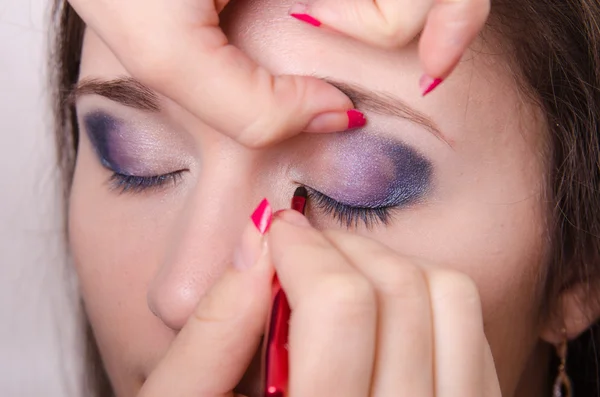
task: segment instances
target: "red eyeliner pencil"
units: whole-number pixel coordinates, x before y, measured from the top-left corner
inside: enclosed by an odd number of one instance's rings
[[[265,345],[264,360],[265,386],[264,393],[265,397],[283,397],[287,394],[288,374],[288,350],[287,343],[288,339],[289,321],[291,311],[287,299],[283,290],[281,288],[277,276],[275,276],[273,281],[272,294],[272,302],[271,311],[267,327],[267,333]],[[303,214],[304,215],[308,193],[305,187],[298,187],[295,191],[291,203],[291,208]]]

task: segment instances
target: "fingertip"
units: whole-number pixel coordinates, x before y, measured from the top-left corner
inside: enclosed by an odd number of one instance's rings
[[[308,241],[312,241],[313,231],[315,231],[306,217],[297,211],[289,209],[277,211],[274,217],[271,230],[267,237],[271,251],[271,256],[278,257],[281,252],[282,248],[292,245],[303,244]]]
[[[312,16],[310,12],[310,8],[307,4],[303,3],[294,3],[288,12],[290,16],[298,20],[313,26],[316,27],[320,27],[322,24],[322,22],[313,16]]]
[[[290,224],[295,226],[306,227],[310,227],[310,224],[308,220],[304,215],[297,211],[293,210],[284,210],[282,211],[278,211],[275,216],[275,220],[283,221]]]
[[[419,54],[424,74],[434,79],[445,80],[454,70],[470,46],[484,27],[489,13],[489,0],[465,0],[461,1],[450,1],[440,2],[430,11],[419,42]],[[423,93],[427,90],[421,89]],[[438,87],[439,83],[433,87]]]
[[[328,112],[317,115],[316,117],[312,119],[305,129],[305,132],[314,133],[324,133],[341,132],[363,127],[366,125],[367,119],[363,113],[355,109],[351,109],[349,110]]]
[[[324,0],[316,0],[308,4],[300,2],[294,3],[288,12],[290,16],[305,23],[325,30],[329,32],[335,32],[357,38],[361,36],[358,31],[364,29],[362,22],[364,11],[363,9],[357,10],[356,7],[340,2]]]
[[[442,31],[434,27],[427,26],[424,30],[419,42],[418,53],[423,73],[419,83],[422,92],[424,95],[427,83],[431,84],[436,79],[443,81],[451,74],[463,55],[467,47],[463,46],[448,45],[438,36],[442,34]]]
[[[429,94],[443,82],[443,79],[439,78],[433,78],[426,74],[423,74],[419,81],[419,86],[423,97]]]
[[[353,129],[362,127],[366,125],[367,120],[365,116],[362,112],[355,109],[351,109],[346,112],[346,113],[348,120],[347,130],[348,129]]]
[[[254,114],[255,121],[238,133],[235,139],[244,145],[251,148],[261,148],[291,137],[303,132],[316,132],[321,133],[342,131],[347,129],[349,121],[347,111],[353,107],[352,101],[340,90],[322,79],[313,76],[295,75],[274,76],[274,82],[263,97],[265,105],[261,105],[258,101],[252,102],[253,109],[259,109],[258,113]]]

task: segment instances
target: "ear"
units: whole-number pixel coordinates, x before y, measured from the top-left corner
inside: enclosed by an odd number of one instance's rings
[[[557,345],[563,341],[566,336],[569,341],[575,339],[600,319],[600,283],[598,279],[594,279],[589,282],[583,283],[579,283],[561,292],[556,306],[553,310],[547,322],[543,327],[540,337],[550,344]]]

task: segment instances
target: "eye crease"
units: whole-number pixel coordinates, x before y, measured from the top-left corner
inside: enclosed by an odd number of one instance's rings
[[[338,203],[351,207],[368,209],[398,207],[413,204],[423,198],[430,188],[433,171],[432,164],[412,147],[398,140],[371,135],[363,131],[334,134],[331,138],[324,138],[317,155],[310,156],[310,161],[314,168],[325,172],[305,175],[301,180],[307,180],[310,187]]]
[[[94,150],[103,166],[113,172],[110,181],[110,187],[122,193],[140,193],[147,190],[176,185],[182,178],[183,174],[187,169],[178,161],[173,161],[171,155],[164,155],[168,150],[154,137],[140,126],[134,127],[123,121],[101,110],[87,113],[83,118],[83,124]]]
[[[121,171],[118,166],[111,158],[111,134],[119,129],[119,121],[103,112],[98,111],[88,114],[84,118],[84,123],[85,129],[94,149],[99,157],[102,164],[108,168],[116,172],[120,172]]]
[[[364,130],[359,131],[320,135],[301,140],[300,146],[290,149],[297,153],[304,147],[308,155],[298,162],[299,173],[289,176],[299,184],[308,187],[312,212],[332,218],[347,228],[363,225],[370,228],[380,224],[386,225],[391,221],[391,212],[416,204],[424,198],[431,188],[433,170],[432,163],[411,146],[397,139],[371,134]],[[142,193],[160,188],[168,188],[177,184],[187,169],[172,159],[177,155],[165,155],[166,149],[164,144],[144,128],[120,119],[102,110],[95,110],[82,116],[82,124],[102,165],[113,173],[110,182],[111,187],[122,193]]]

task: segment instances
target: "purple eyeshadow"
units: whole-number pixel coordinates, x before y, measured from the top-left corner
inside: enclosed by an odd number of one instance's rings
[[[371,208],[394,207],[413,204],[423,198],[431,188],[433,169],[431,162],[412,147],[398,140],[366,133],[362,131],[326,134],[312,140],[309,147],[312,166],[316,170],[307,181],[309,186],[338,202],[348,206],[360,208]],[[145,138],[131,133],[131,126],[103,111],[95,111],[84,115],[82,121],[91,143],[102,164],[109,169],[117,173],[127,175],[157,175],[164,169],[164,161],[159,159],[156,150],[160,147],[160,154],[165,152],[164,146],[152,139]],[[167,167],[177,169],[181,164]]]
[[[318,189],[331,198],[343,204],[355,207],[373,208],[398,206],[411,204],[422,198],[430,188],[432,176],[432,164],[413,148],[399,141],[372,135],[360,131],[340,134],[336,134],[334,146],[326,151],[326,156],[330,157],[325,177],[327,189]]]

